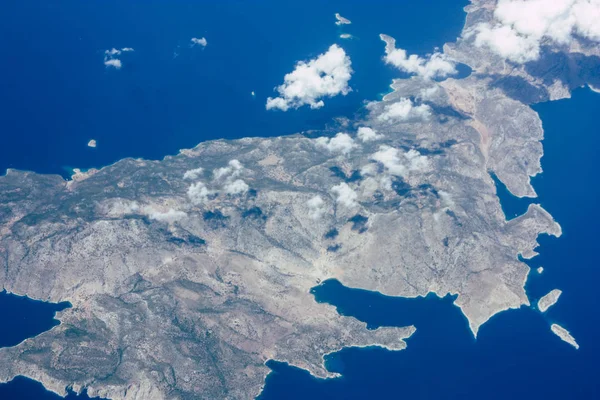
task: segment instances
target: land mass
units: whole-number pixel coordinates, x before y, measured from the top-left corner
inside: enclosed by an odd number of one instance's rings
[[[345,18],[338,13],[335,14],[336,21],[336,25],[346,25],[351,24],[351,21],[349,19]]]
[[[554,289],[539,299],[538,304],[538,308],[541,312],[545,312],[558,301],[559,298],[562,293],[562,291],[558,289]]]
[[[550,68],[502,69],[495,55],[462,39],[445,47],[446,52],[475,71],[465,79],[428,80],[417,76],[393,82],[395,91],[380,102],[370,103],[364,119],[317,134],[207,142],[160,161],[126,159],[98,170],[78,171],[69,182],[57,176],[10,170],[0,180],[0,283],[9,292],[55,302],[69,301],[73,306],[56,316],[62,323],[52,330],[1,351],[0,382],[22,375],[41,381],[49,389],[64,395],[67,387],[112,399],[252,398],[259,394],[269,370],[264,363],[270,359],[285,361],[322,378],[335,376],[323,366],[323,355],[347,346],[378,346],[401,351],[415,327],[387,327],[371,330],[355,318],[339,316],[333,306],[315,302],[309,289],[326,279],[335,278],[347,286],[377,291],[387,295],[413,297],[433,292],[439,295],[454,294],[474,334],[495,313],[529,304],[523,287],[530,269],[520,258],[534,258],[539,233],[560,236],[561,228],[541,206],[532,203],[525,214],[506,221],[490,171],[516,196],[536,197],[529,178],[541,172],[543,130],[537,113],[528,106],[532,99],[526,92],[533,86],[540,94],[534,101],[556,98],[583,83],[581,58],[593,56],[562,49]],[[475,1],[468,8],[466,27],[491,17],[492,1]]]
[[[575,339],[570,333],[570,332],[561,326],[557,324],[552,324],[551,327],[552,332],[556,334],[560,339],[571,345],[577,349],[579,349],[579,346]]]

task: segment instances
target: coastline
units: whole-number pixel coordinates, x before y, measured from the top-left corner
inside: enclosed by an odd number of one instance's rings
[[[118,160],[111,164],[95,169],[91,168],[82,172],[82,170],[73,169],[74,172],[70,179],[64,179],[68,184],[72,182],[80,181],[88,178],[97,172],[110,167],[116,166],[120,163],[129,160],[148,162],[156,162],[161,160],[148,160],[141,158],[131,158],[128,157]],[[461,311],[461,313],[467,320],[472,333],[476,340],[477,335],[480,328],[493,317],[505,311],[522,307],[525,304],[522,304],[517,307],[510,307],[496,312],[490,316],[484,321],[480,323],[476,328],[473,328],[471,322],[464,312],[463,308],[459,304],[454,303]],[[202,145],[202,144],[217,141],[225,141],[227,142],[240,140],[241,141],[250,139],[250,137],[246,138],[242,138],[229,140],[221,139],[202,141],[194,147],[190,149],[181,149],[178,154],[164,156],[162,160],[166,160],[170,157],[176,157],[181,154],[192,151]],[[366,347],[379,347],[391,351],[398,351],[406,348],[406,344],[403,340],[404,347],[400,349],[391,349],[384,345],[384,346],[378,344],[358,346],[346,346],[350,348],[355,347],[361,348]],[[330,373],[333,375],[322,378],[313,374],[310,370],[299,367],[293,364],[288,364],[300,369],[308,371],[313,377],[320,379],[335,379],[342,375],[338,373]],[[553,330],[551,330],[563,340],[577,348],[578,346],[574,339],[567,330],[556,324],[552,324],[559,328],[563,329],[575,343],[574,345],[563,338]],[[342,348],[323,354],[323,367],[326,371],[324,357],[331,354],[339,351],[347,347],[342,347]],[[437,292],[431,291],[424,295],[418,295],[414,297],[406,297],[402,296],[404,298],[413,298],[426,297],[429,293],[433,293],[438,297],[442,298]],[[530,259],[538,254],[533,250],[522,257]],[[383,96],[383,102],[391,94],[395,93],[394,85],[395,81],[394,80],[390,86],[394,91]],[[529,278],[529,274],[526,273],[523,284],[523,292],[525,292],[525,286]],[[291,135],[285,135],[280,137],[294,136],[299,134],[293,134]],[[460,298],[460,293],[449,293],[447,294],[458,295]],[[28,171],[14,170],[18,173],[26,172]],[[595,92],[599,90],[592,88],[590,85],[590,89]],[[378,293],[385,296],[390,296],[383,293],[376,291]],[[275,359],[272,360],[287,363],[288,362]],[[93,169],[94,173],[88,173],[85,171],[89,171]],[[7,175],[11,169],[7,169],[5,174]],[[264,387],[264,382],[260,392],[261,394]],[[546,102],[554,101],[556,99],[551,99]],[[533,177],[539,173],[534,174],[530,176]],[[529,301],[525,305],[530,306]],[[520,198],[525,196],[514,196]],[[269,372],[264,376],[268,376],[270,372]],[[37,174],[35,171],[31,173]],[[396,297],[402,297],[400,296],[393,296]]]

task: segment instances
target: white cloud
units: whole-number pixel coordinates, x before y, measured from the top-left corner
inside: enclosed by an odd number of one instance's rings
[[[193,169],[189,170],[188,170],[184,173],[183,178],[184,179],[194,180],[199,178],[203,172],[204,171],[202,167],[201,167]]]
[[[241,179],[236,179],[244,172],[244,168],[240,161],[233,159],[228,162],[228,166],[216,169],[213,172],[214,181],[222,181],[222,188],[225,192],[225,193],[233,195],[238,194],[243,194],[249,190],[249,186]]]
[[[384,166],[386,172],[392,175],[403,177],[407,175],[409,171],[419,171],[426,170],[430,165],[427,157],[422,155],[416,150],[412,149],[407,152],[403,152],[398,149],[386,145],[382,145],[377,152],[372,155],[371,159],[380,163]]]
[[[178,221],[188,216],[185,212],[170,208],[165,211],[165,207],[153,205],[152,204],[140,206],[138,202],[119,199],[112,203],[108,211],[108,215],[111,217],[120,217],[133,214],[146,216],[152,220],[163,222],[172,223]]]
[[[442,201],[443,207],[452,208],[455,206],[455,202],[453,200],[451,196],[448,192],[442,190],[438,190],[438,193]]]
[[[487,47],[505,59],[518,63],[522,63],[539,59],[541,45],[549,42],[558,45],[569,45],[577,35],[593,41],[600,41],[600,0],[499,0],[495,10],[493,23],[482,23],[476,26],[466,37],[475,35],[475,45],[481,47]]]
[[[121,60],[112,58],[114,59],[105,59],[104,61],[104,65],[107,67],[112,67],[116,69],[120,69],[122,67],[122,63]]]
[[[268,97],[266,105],[267,110],[278,109],[285,111],[291,108],[295,109],[308,104],[313,110],[324,106],[323,97],[332,97],[340,94],[345,95],[352,91],[348,85],[352,72],[350,59],[342,48],[334,44],[329,48],[327,52],[308,62],[298,62],[293,72],[285,75],[283,84],[276,88],[280,96],[275,98]]]
[[[340,34],[340,38],[343,39],[351,39],[354,37],[350,34]]]
[[[219,168],[214,170],[213,173],[214,178],[218,180],[225,177],[232,178],[232,179],[238,177],[242,172],[244,168],[242,164],[237,159],[233,159],[228,162],[228,166]]]
[[[392,179],[390,175],[384,174],[386,175],[381,176],[379,180],[380,186],[384,189],[390,191],[393,189],[393,183]]]
[[[354,207],[358,205],[357,201],[357,194],[347,183],[343,182],[331,188],[331,192],[336,195],[336,202],[341,205],[346,206],[344,207],[350,208]]]
[[[476,27],[477,35],[475,41],[475,45],[479,47],[488,47],[497,54],[506,59],[519,63],[523,63],[535,60],[539,58],[540,48],[540,41],[535,38],[519,35],[518,32],[509,26],[497,26],[493,27],[486,23],[482,23]]]
[[[382,164],[387,171],[391,174],[397,176],[402,176],[406,175],[407,171],[407,167],[403,163],[400,157],[400,151],[397,149],[386,145],[382,145],[378,152],[374,153],[371,157],[371,159],[378,162]]]
[[[354,141],[351,136],[345,133],[339,132],[336,136],[332,138],[322,137],[317,138],[316,141],[317,146],[325,148],[329,151],[333,153],[341,153],[345,155],[349,153],[355,146]]]
[[[283,111],[287,111],[290,107],[290,101],[289,101],[281,97],[272,98],[270,96],[267,100],[266,106],[267,110],[274,109],[279,109]],[[311,108],[315,109],[323,106],[325,104],[321,101],[320,101],[314,105],[311,105]],[[280,89],[283,85],[279,87]],[[304,104],[303,102],[300,106]]]
[[[377,117],[381,121],[393,121],[397,122],[406,121],[427,120],[431,115],[431,108],[425,104],[415,106],[411,100],[407,98],[401,98],[399,101],[386,105],[384,109],[384,112]]]
[[[127,214],[135,214],[140,210],[140,206],[137,202],[133,201],[118,199],[111,204],[107,213],[111,217],[120,217]]]
[[[153,220],[158,220],[156,221],[170,223],[176,222],[188,216],[186,213],[182,211],[171,209],[163,212],[159,210],[153,206],[145,206],[143,209],[143,213]]]
[[[359,127],[357,133],[357,137],[363,142],[368,142],[378,140],[383,138],[385,136],[382,134],[378,134],[377,131],[369,127]]]
[[[196,182],[189,186],[187,193],[188,197],[193,204],[198,205],[202,204],[207,202],[210,195],[214,193],[214,191],[208,189],[203,182]]]
[[[409,74],[415,74],[427,79],[443,78],[457,73],[455,63],[449,59],[445,54],[436,51],[427,58],[423,58],[416,55],[408,55],[405,49],[395,48],[395,39],[387,35],[381,34],[379,38],[386,43],[384,61]]]
[[[195,37],[191,39],[192,46],[199,45],[203,47],[205,47],[207,46],[207,42],[206,38],[202,37],[203,38],[195,38]]]
[[[220,192],[231,195],[237,195],[246,193],[249,189],[249,185],[239,177],[244,171],[243,165],[238,160],[234,159],[229,161],[227,166],[213,170],[213,179],[208,185],[200,181],[189,186],[187,193],[188,197],[193,204],[200,205],[208,202],[212,195],[216,195]],[[203,168],[196,168],[185,172],[184,179],[196,179],[200,177],[203,172]]]
[[[360,171],[361,176],[374,176],[378,172],[378,168],[376,164],[370,163],[363,166]]]
[[[124,47],[126,48],[118,49],[114,48],[107,50],[104,51],[105,56],[111,57],[116,55],[120,55],[123,52],[131,52],[135,51],[134,48],[128,47]]]
[[[325,212],[325,207],[324,209],[325,204],[324,200],[318,195],[316,195],[310,199],[306,203],[309,209],[309,217],[314,220],[318,220],[322,217]]]
[[[420,154],[417,150],[412,149],[405,153],[404,152],[404,157],[408,160],[409,164],[408,166],[411,171],[426,170],[429,166],[429,161],[427,157]]]
[[[439,90],[438,86],[432,86],[432,87],[421,89],[420,92],[419,97],[424,100],[429,100],[433,99],[435,95],[439,92]]]
[[[125,48],[119,49],[114,48],[104,51],[104,65],[107,67],[111,67],[116,69],[120,69],[122,67],[122,63],[120,59],[114,57],[119,55],[123,52],[133,52],[135,49],[128,47]]]
[[[438,190],[438,194],[441,201],[440,209],[433,214],[434,219],[438,222],[440,218],[448,209],[454,209],[456,204],[455,203],[451,196],[448,192],[442,190]]]
[[[112,56],[121,54],[121,50],[115,49],[117,48],[111,48],[113,49],[105,50],[105,52],[104,52],[106,56]]]
[[[336,25],[340,26],[341,25],[345,25],[353,23],[349,20],[350,19],[345,18],[338,13],[335,14],[336,21]]]
[[[241,179],[235,179],[237,180],[233,180],[229,181],[224,185],[223,190],[228,194],[234,195],[246,193],[249,189],[249,186]]]

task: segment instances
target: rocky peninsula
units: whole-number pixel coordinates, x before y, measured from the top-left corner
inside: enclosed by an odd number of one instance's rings
[[[530,269],[522,260],[535,257],[538,234],[561,235],[561,228],[541,206],[533,203],[523,215],[506,221],[490,172],[495,174],[515,196],[537,196],[529,178],[541,172],[543,130],[539,116],[527,104],[568,96],[569,90],[591,80],[587,70],[598,64],[597,48],[584,41],[543,53],[539,61],[510,67],[493,51],[476,45],[470,31],[479,23],[493,20],[494,1],[472,1],[461,39],[444,47],[444,56],[472,67],[472,74],[463,79],[434,80],[419,75],[393,82],[394,92],[381,101],[368,103],[364,117],[324,131],[281,137],[210,141],[160,161],[126,159],[100,169],[79,173],[70,182],[56,176],[9,169],[0,179],[0,283],[8,292],[54,302],[69,301],[73,306],[59,314],[60,326],[1,352],[0,382],[23,374],[64,395],[67,386],[115,400],[207,398],[214,399],[250,399],[259,394],[269,371],[264,362],[273,359],[288,362],[322,378],[335,376],[323,366],[323,355],[347,346],[378,346],[400,351],[415,327],[383,327],[372,331],[356,319],[339,315],[331,305],[316,303],[309,289],[325,279],[335,278],[347,286],[377,291],[388,295],[413,297],[430,293],[455,295],[474,335],[490,317],[505,310],[530,304],[523,287]],[[552,331],[576,347],[565,329],[553,324]]]

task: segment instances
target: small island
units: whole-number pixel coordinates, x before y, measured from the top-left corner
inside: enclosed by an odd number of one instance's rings
[[[342,16],[338,13],[335,14],[336,21],[336,25],[344,25],[351,24],[351,21],[348,19]]]
[[[96,148],[97,144],[95,139],[91,139],[88,143],[87,146],[92,148]]]
[[[579,346],[575,339],[570,333],[570,332],[561,326],[557,324],[552,324],[551,327],[552,332],[558,336],[561,339],[574,347],[579,350]]]
[[[559,298],[562,293],[562,291],[558,289],[554,289],[542,297],[538,302],[538,308],[541,312],[545,312],[558,301]]]
[[[537,272],[538,274],[542,274],[544,270],[545,269],[541,266],[537,268]]]

